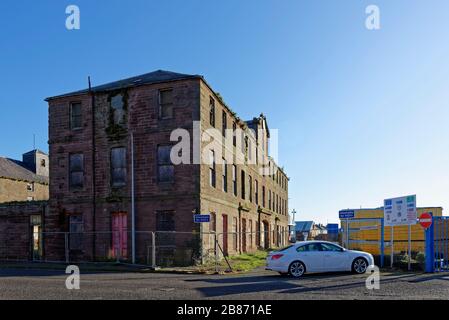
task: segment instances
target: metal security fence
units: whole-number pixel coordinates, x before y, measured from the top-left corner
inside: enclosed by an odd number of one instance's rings
[[[237,232],[221,233],[209,232],[205,233],[191,232],[159,231],[137,231],[133,234],[126,230],[119,231],[77,232],[33,232],[29,234],[20,234],[6,233],[0,239],[0,261],[26,261],[68,263],[119,263],[143,265],[154,268],[161,267],[184,267],[207,264],[221,264],[222,260],[229,256],[251,253],[261,250],[268,250],[284,247],[289,244],[289,233],[272,230],[264,232]],[[133,242],[135,242],[135,250],[133,250]]]

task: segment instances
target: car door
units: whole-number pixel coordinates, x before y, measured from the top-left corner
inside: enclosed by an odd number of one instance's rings
[[[300,260],[305,264],[307,272],[319,272],[324,270],[324,257],[322,253],[320,243],[310,243],[304,245],[297,248],[298,256],[299,260]]]
[[[324,257],[324,267],[326,271],[348,271],[348,255],[346,251],[342,248],[336,245],[329,243],[321,243],[322,252]]]

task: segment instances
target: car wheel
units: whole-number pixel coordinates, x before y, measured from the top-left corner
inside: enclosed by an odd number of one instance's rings
[[[353,272],[359,274],[363,274],[367,271],[368,265],[368,263],[366,259],[364,258],[360,258],[360,257],[356,259],[355,259],[353,263],[352,268]]]
[[[298,261],[295,261],[291,263],[288,270],[290,275],[296,278],[300,278],[305,272],[306,270],[305,266],[302,262]]]

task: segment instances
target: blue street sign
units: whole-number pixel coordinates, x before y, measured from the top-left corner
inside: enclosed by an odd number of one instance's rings
[[[194,223],[209,223],[210,221],[210,215],[206,214],[196,214],[192,217],[194,218]]]
[[[355,211],[353,210],[341,210],[339,213],[339,218],[342,219],[351,219],[355,217]]]

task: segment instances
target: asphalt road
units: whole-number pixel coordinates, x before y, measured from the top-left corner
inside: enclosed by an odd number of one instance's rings
[[[413,274],[399,273],[393,274],[381,273],[380,290],[368,290],[365,285],[366,275],[338,274],[306,275],[298,280],[282,276],[261,269],[249,274],[241,275],[192,275],[149,273],[84,273],[81,269],[81,279],[80,290],[67,290],[65,284],[67,275],[61,271],[10,269],[1,269],[0,274],[0,299],[170,299],[239,299],[256,300],[273,299],[384,299],[449,299],[449,274]]]

